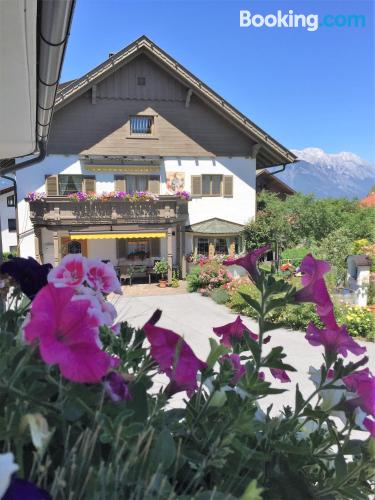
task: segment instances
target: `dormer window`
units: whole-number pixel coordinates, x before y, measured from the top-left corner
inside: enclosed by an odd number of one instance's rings
[[[130,134],[133,136],[143,136],[152,135],[153,131],[154,123],[154,117],[150,116],[140,116],[139,115],[130,117]]]

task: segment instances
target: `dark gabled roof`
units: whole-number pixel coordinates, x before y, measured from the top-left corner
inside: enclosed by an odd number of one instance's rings
[[[195,233],[203,234],[220,235],[218,234],[225,235],[237,234],[242,231],[244,226],[242,225],[218,218],[213,218],[208,220],[190,225],[187,229],[188,230]]]
[[[9,193],[14,192],[14,187],[12,186],[8,186],[10,187],[6,187],[2,189],[0,189],[0,195],[6,194]]]
[[[243,133],[249,137],[253,144],[261,146],[256,158],[259,167],[287,164],[295,162],[297,157],[229,103],[180,64],[144,35],[126,47],[83,76],[61,85],[56,95],[55,110],[57,111],[77,97],[81,95],[93,86],[141,54],[145,54],[160,66],[189,88],[206,103],[223,116]]]
[[[277,177],[270,172],[266,169],[262,169],[257,171],[256,177],[257,179],[263,176],[270,180],[275,184],[279,185],[283,190],[289,194],[295,194],[296,192],[294,189]]]

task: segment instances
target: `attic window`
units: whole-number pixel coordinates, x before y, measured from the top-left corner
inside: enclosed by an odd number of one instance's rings
[[[146,78],[144,77],[141,76],[137,77],[137,85],[140,86],[145,86],[146,84]]]
[[[153,130],[154,118],[149,116],[131,116],[130,119],[130,131],[131,135],[151,135]]]

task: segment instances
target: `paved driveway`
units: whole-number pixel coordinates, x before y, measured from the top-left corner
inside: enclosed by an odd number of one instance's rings
[[[217,304],[209,298],[194,293],[190,294],[140,297],[116,296],[113,301],[118,311],[118,320],[125,321],[136,327],[141,327],[151,315],[156,308],[160,308],[163,312],[159,325],[173,330],[183,336],[192,348],[197,356],[204,361],[209,351],[209,337],[218,338],[212,331],[212,327],[219,326],[234,320],[236,315],[224,306]],[[286,393],[262,400],[261,406],[265,408],[272,402],[276,411],[286,404],[294,405],[294,386],[298,383],[304,395],[312,392],[314,386],[307,376],[309,365],[319,368],[322,363],[322,349],[318,347],[312,347],[305,339],[301,332],[294,332],[283,328],[271,332],[272,336],[271,342],[265,346],[265,352],[276,345],[282,345],[287,355],[286,361],[298,370],[290,374],[291,382],[287,384],[282,384],[266,373],[266,379],[271,380],[274,386],[289,389]],[[375,367],[375,343],[366,343],[371,366]],[[249,318],[242,316],[244,323],[255,332],[257,332],[257,324]]]

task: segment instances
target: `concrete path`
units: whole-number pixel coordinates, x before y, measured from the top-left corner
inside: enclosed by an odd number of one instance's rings
[[[209,351],[209,337],[218,338],[212,331],[212,327],[224,325],[234,320],[236,315],[224,306],[216,304],[212,299],[194,293],[179,295],[164,295],[141,297],[117,296],[113,298],[113,302],[117,309],[119,321],[126,321],[136,327],[142,327],[157,307],[164,312],[158,325],[171,329],[183,336],[200,359],[205,360]],[[275,346],[282,345],[287,356],[284,360],[296,368],[297,372],[289,373],[292,382],[286,384],[282,384],[273,378],[266,369],[266,380],[272,381],[273,386],[289,390],[280,395],[265,398],[261,402],[261,406],[265,408],[274,402],[274,411],[277,412],[286,404],[294,405],[295,386],[297,382],[304,395],[310,394],[313,390],[314,386],[308,378],[308,372],[310,365],[319,368],[322,363],[322,348],[311,346],[305,339],[303,333],[290,331],[283,328],[271,332],[272,339],[264,348],[265,353]],[[375,365],[375,344],[366,342],[367,351],[370,361],[369,365],[374,371]],[[244,323],[257,334],[257,324],[252,319],[242,316]],[[358,359],[353,356],[346,359]]]

